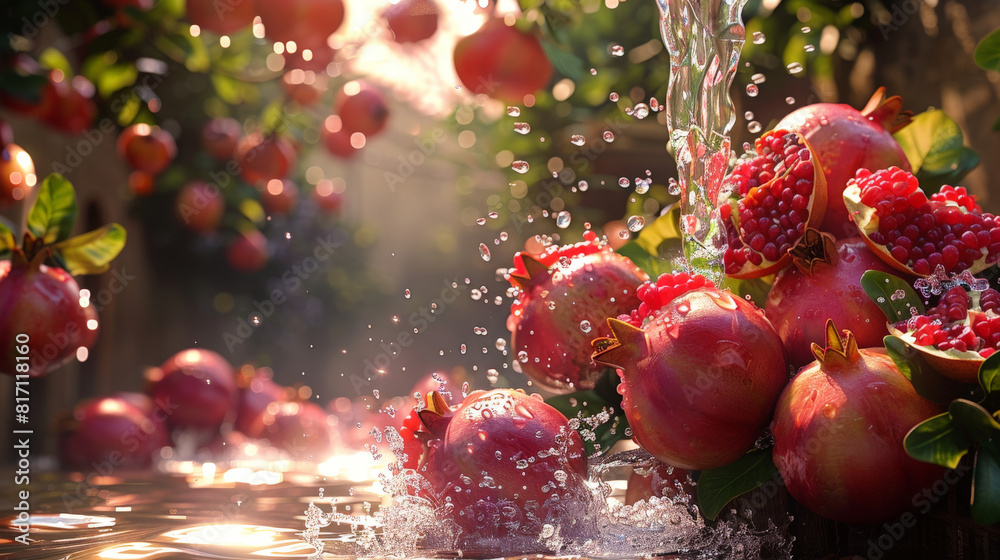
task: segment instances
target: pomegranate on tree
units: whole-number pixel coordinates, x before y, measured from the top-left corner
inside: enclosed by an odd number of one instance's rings
[[[355,80],[344,85],[336,100],[336,111],[341,119],[343,129],[351,133],[359,132],[369,137],[378,133],[385,127],[389,114],[389,110],[384,96],[380,90],[367,82],[359,80]]]
[[[0,261],[0,358],[0,373],[10,375],[25,374],[35,377],[43,376],[76,357],[79,349],[90,349],[96,340],[98,326],[97,313],[87,298],[81,298],[79,285],[65,270],[40,264],[47,252],[39,253],[30,263],[19,249],[15,249],[11,261]],[[29,361],[18,360],[18,356],[31,356]]]
[[[242,126],[237,120],[230,118],[215,117],[206,123],[202,131],[202,144],[206,151],[215,159],[221,161],[228,161],[234,157],[236,148],[243,131]]]
[[[256,12],[265,28],[265,35],[272,40],[278,42],[294,41],[300,45],[317,45],[326,44],[327,38],[341,26],[345,15],[345,8],[343,0],[256,0]]]
[[[1000,256],[1000,220],[994,215],[984,212],[973,197],[962,187],[943,186],[939,192],[927,197],[912,174],[896,166],[877,171],[859,170],[844,192],[844,199],[855,223],[871,249],[888,263],[897,269],[911,275],[929,276],[941,265],[945,274],[957,273],[968,270],[973,274],[996,264]]]
[[[186,0],[186,18],[193,24],[197,25],[203,30],[207,30],[220,35],[229,35],[246,28],[252,24],[256,14],[253,0],[234,0],[220,3],[215,0]]]
[[[60,463],[63,469],[93,472],[108,476],[120,470],[124,471],[150,468],[158,457],[161,448],[170,445],[169,433],[164,423],[155,419],[145,410],[122,397],[106,397],[91,400],[78,405],[70,418],[61,423],[58,452]]]
[[[52,127],[70,134],[80,134],[93,126],[97,111],[93,98],[96,90],[93,84],[84,77],[78,75],[68,79],[61,70],[50,70],[49,80],[42,89],[40,102],[34,111],[38,119]]]
[[[265,135],[260,133],[255,133],[244,137],[238,143],[235,154],[236,159],[241,175],[246,182],[255,185],[266,182],[271,179],[284,179],[294,165],[296,158],[296,153],[293,145],[286,139],[276,134]]]
[[[835,241],[831,235],[810,228],[806,231],[803,243],[792,251],[794,266],[784,269],[776,277],[765,302],[765,315],[774,326],[782,341],[790,365],[797,369],[813,361],[814,357],[810,349],[810,343],[823,343],[826,339],[825,323],[829,319],[851,331],[860,347],[875,347],[883,345],[883,338],[889,334],[882,312],[878,306],[866,293],[861,284],[861,277],[868,269],[890,273],[894,270],[871,252],[859,237]]]
[[[396,43],[414,43],[430,38],[437,32],[439,17],[438,6],[434,0],[402,0],[397,3],[389,6],[384,13],[384,17]]]
[[[231,365],[220,355],[212,351],[201,349],[186,349],[168,358],[161,367],[150,370],[147,376],[149,394],[157,402],[168,403],[172,406],[166,422],[171,428],[201,430],[215,433],[229,416],[237,401],[237,389],[235,373]]]
[[[517,253],[514,258],[514,266],[507,276],[508,280],[522,292],[511,308],[507,323],[517,367],[531,379],[549,390],[560,392],[592,388],[602,369],[591,361],[589,341],[593,338],[610,334],[605,325],[607,317],[615,317],[639,305],[636,288],[648,279],[647,275],[628,259],[615,253],[599,242],[595,233],[587,231],[584,242],[565,246],[551,246],[537,254]]]
[[[184,185],[178,194],[175,208],[178,219],[187,227],[196,232],[203,233],[212,232],[217,229],[225,209],[225,198],[216,186],[200,181],[192,181]]]
[[[358,150],[352,143],[351,138],[352,133],[344,128],[341,118],[336,115],[331,115],[325,119],[321,131],[321,135],[323,143],[329,153],[340,158],[349,158],[355,155]]]
[[[472,93],[521,103],[523,97],[547,86],[551,78],[553,67],[535,34],[523,32],[506,24],[503,18],[493,18],[484,23],[478,30],[458,41],[453,55],[456,72],[463,85]]]
[[[623,397],[622,406],[637,443],[662,462],[681,469],[700,470],[721,467],[740,457],[751,447],[769,422],[777,399],[788,378],[782,343],[771,324],[753,303],[716,288],[710,280],[682,272],[663,275],[636,291],[643,303],[629,315],[608,320],[612,337],[594,340],[594,362],[616,368],[621,379],[618,391]]]
[[[119,153],[133,169],[153,176],[157,175],[166,169],[176,156],[177,148],[173,136],[168,132],[158,127],[143,123],[139,123],[128,127],[120,133],[117,143],[117,149]]]
[[[269,259],[269,252],[266,238],[260,231],[253,229],[238,234],[228,247],[226,253],[226,260],[234,270],[241,272],[256,272],[264,268]]]
[[[330,214],[338,214],[343,206],[343,194],[335,189],[332,181],[328,179],[322,179],[316,185],[312,193],[312,201],[321,209]]]
[[[800,135],[781,130],[774,130],[766,133],[755,141],[756,154],[740,161],[725,180],[733,189],[730,202],[719,207],[725,228],[728,245],[724,255],[725,275],[735,278],[756,278],[775,273],[791,263],[789,251],[799,243],[807,227],[817,227],[822,220],[826,205],[826,190],[823,172],[816,162],[811,147]]]
[[[0,208],[23,202],[27,197],[37,181],[34,164],[29,154],[17,144],[7,143],[0,146]]]
[[[286,95],[290,100],[305,106],[312,105],[316,103],[326,89],[326,84],[324,79],[318,79],[316,72],[309,70],[293,69],[284,73],[282,77],[282,85]]]
[[[272,179],[267,182],[265,187],[261,192],[261,203],[265,210],[268,214],[279,215],[289,214],[295,207],[298,201],[299,190],[295,183],[287,179]]]
[[[850,331],[838,332],[833,322],[828,321],[826,343],[812,345],[816,361],[800,371],[781,394],[771,427],[775,442],[773,458],[790,494],[807,508],[827,518],[846,523],[867,524],[879,523],[912,507],[912,498],[942,476],[942,467],[918,461],[908,456],[903,446],[903,438],[913,426],[941,412],[938,406],[920,397],[882,348],[860,349]]]

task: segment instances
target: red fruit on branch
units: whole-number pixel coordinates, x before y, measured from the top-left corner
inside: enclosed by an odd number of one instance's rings
[[[973,274],[994,265],[1000,258],[1000,219],[983,211],[963,187],[943,186],[940,192],[927,197],[912,174],[899,168],[891,167],[874,173],[866,169],[859,170],[856,177],[851,180],[844,194],[845,203],[867,244],[881,258],[898,270],[917,276],[930,276],[940,264],[947,275],[968,270]]]
[[[867,270],[876,270],[892,274],[893,269],[871,252],[860,238],[843,239],[835,242],[830,234],[808,229],[801,244],[792,252],[794,266],[782,270],[776,277],[766,299],[765,314],[781,337],[789,364],[797,369],[813,361],[810,345],[815,342],[821,344],[826,340],[825,323],[829,319],[853,332],[860,347],[880,347],[888,333],[883,313],[861,287],[861,277]]]
[[[635,289],[649,277],[628,259],[601,245],[593,232],[587,232],[584,242],[561,247],[551,246],[540,254],[517,253],[514,258],[514,268],[507,279],[522,292],[512,306],[507,326],[511,333],[511,345],[518,360],[516,366],[531,379],[549,390],[561,392],[592,388],[602,369],[591,361],[590,339],[610,335],[604,323],[608,317],[615,317],[640,305]]]
[[[991,288],[981,291],[968,291],[960,285],[951,288],[942,295],[937,305],[928,309],[923,314],[893,324],[893,332],[910,345],[916,348],[932,367],[946,377],[967,383],[977,383],[979,369],[985,359],[1000,349],[1000,293]]]
[[[358,132],[370,137],[378,133],[385,127],[389,114],[389,110],[384,96],[381,91],[369,83],[361,80],[355,80],[344,85],[335,102],[336,112],[341,118],[343,129],[351,133]]]
[[[173,136],[168,132],[158,127],[149,125],[145,123],[139,123],[128,127],[120,133],[117,143],[117,149],[119,153],[133,169],[153,176],[157,175],[166,169],[177,155],[177,148]]]
[[[272,40],[278,42],[294,41],[300,44],[325,44],[328,37],[340,27],[344,20],[345,10],[343,0],[256,0],[256,10],[265,29],[265,35]]]
[[[608,319],[612,337],[594,341],[594,362],[616,368],[622,380],[618,390],[623,396],[622,406],[637,442],[659,460],[675,467],[692,470],[717,468],[734,461],[750,449],[771,418],[775,403],[788,378],[781,340],[760,309],[744,299],[717,288],[702,277],[681,273],[664,275],[638,291],[645,305],[624,320]]]
[[[98,326],[97,313],[87,298],[81,298],[80,289],[76,281],[65,270],[40,264],[43,252],[32,262],[27,262],[19,251],[15,251],[13,261],[0,261],[0,358],[0,373],[9,375],[24,374],[39,378],[78,356],[79,349],[90,349],[96,340]],[[29,356],[29,361],[19,360],[19,356]]]
[[[208,121],[202,131],[202,144],[205,150],[215,159],[219,161],[228,161],[234,158],[237,145],[243,131],[242,126],[236,119],[217,117]]]
[[[324,145],[329,153],[340,158],[350,158],[359,150],[352,145],[351,136],[352,133],[346,130],[340,117],[336,115],[331,115],[325,119],[321,131],[321,137]]]
[[[552,75],[552,65],[535,34],[522,32],[515,27],[506,25],[503,18],[495,18],[488,21],[476,31],[458,41],[454,51],[454,63],[457,74],[462,83],[470,92],[513,102],[521,102],[524,96],[530,94],[548,85]]]
[[[286,177],[294,165],[296,158],[296,153],[293,145],[286,139],[275,134],[266,135],[255,133],[244,137],[238,142],[235,154],[236,159],[241,175],[246,182],[252,185],[262,184],[271,179],[282,179]]]
[[[276,179],[271,179],[267,184],[265,188],[261,193],[261,203],[267,213],[274,215],[282,215],[289,214],[295,207],[298,201],[298,196],[299,190],[295,183],[287,179],[280,180]]]
[[[184,185],[178,194],[175,206],[176,214],[181,223],[193,231],[201,233],[213,232],[217,229],[225,209],[225,198],[216,186],[202,181],[192,181]]]
[[[842,197],[848,182],[859,169],[882,169],[894,166],[910,171],[910,165],[902,149],[892,134],[910,123],[912,112],[902,110],[902,100],[899,96],[885,97],[885,88],[879,88],[861,112],[846,104],[816,103],[800,108],[783,118],[775,127],[799,134],[807,140],[826,178],[827,206],[823,220],[818,228],[839,238],[854,237],[857,233]]]
[[[0,147],[0,208],[22,203],[28,196],[37,181],[34,164],[29,154],[17,144],[7,143]]]
[[[384,14],[389,29],[392,33],[394,41],[398,43],[414,43],[430,38],[437,32],[439,17],[438,6],[434,0],[402,0],[397,3],[388,7]]]
[[[200,349],[190,349],[179,352],[167,359],[160,368],[151,370],[148,374],[148,392],[155,402],[165,403],[168,426],[177,429],[192,429],[216,432],[230,415],[237,402],[237,389],[235,373],[231,365],[220,355],[212,351]]]
[[[724,255],[725,275],[735,278],[756,278],[775,273],[792,262],[788,251],[798,245],[807,227],[817,227],[822,220],[826,205],[826,189],[823,171],[819,168],[809,144],[796,134],[781,130],[775,130],[766,133],[755,141],[756,155],[739,162],[725,181],[734,188],[730,204],[720,206],[720,214],[725,225],[728,245]]]
[[[118,472],[150,468],[159,456],[160,449],[170,444],[169,434],[165,424],[153,417],[152,413],[121,397],[106,397],[91,400],[78,405],[70,418],[61,423],[58,452],[61,467],[66,470],[97,471],[105,475],[117,474]]]
[[[40,103],[35,109],[35,114],[38,119],[52,127],[70,134],[79,134],[93,127],[97,111],[93,98],[96,90],[92,83],[84,77],[78,75],[69,80],[60,70],[51,70],[49,74],[49,80],[42,89]]]
[[[287,97],[291,100],[301,105],[308,106],[316,103],[326,89],[326,85],[325,80],[318,79],[316,73],[310,70],[293,69],[284,73],[282,77],[282,85]]]
[[[207,30],[220,35],[230,35],[248,27],[253,23],[256,12],[253,0],[232,0],[224,2],[219,2],[215,0],[186,0],[186,16],[188,21],[198,26],[203,30]]]
[[[226,253],[226,260],[235,271],[248,273],[256,272],[264,268],[269,259],[269,251],[266,238],[259,230],[249,230],[238,234],[228,247]]]
[[[807,508],[825,517],[845,523],[872,524],[884,521],[912,507],[914,497],[942,476],[942,467],[917,461],[908,456],[903,446],[903,438],[913,426],[941,412],[938,406],[920,397],[882,348],[859,349],[853,335],[847,330],[842,338],[832,321],[827,323],[827,339],[824,345],[812,344],[816,361],[800,371],[784,390],[776,408],[772,425],[775,442],[773,458],[790,494]]]

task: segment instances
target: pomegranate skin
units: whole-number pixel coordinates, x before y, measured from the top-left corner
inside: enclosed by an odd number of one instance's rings
[[[771,428],[775,438],[774,461],[791,495],[815,513],[837,521],[855,524],[876,524],[913,507],[913,498],[944,474],[944,468],[910,458],[903,448],[903,438],[914,425],[941,412],[939,407],[917,395],[909,381],[900,373],[883,349],[859,349],[858,360],[846,365],[814,362],[799,372],[780,396]]]
[[[59,441],[59,458],[63,469],[93,471],[108,476],[119,469],[126,470],[146,469],[152,466],[154,458],[162,447],[170,445],[169,435],[165,425],[159,421],[149,412],[121,397],[107,397],[94,399],[81,404],[74,411],[72,418],[62,426]]]
[[[192,429],[216,431],[236,407],[238,394],[235,373],[231,365],[218,353],[202,349],[188,349],[180,352],[169,358],[154,375],[148,390],[154,401],[170,404],[167,422],[173,428]]]
[[[700,288],[682,294],[660,309],[643,330],[616,319],[608,321],[615,336],[611,346],[594,355],[595,361],[617,367],[622,381],[617,390],[623,395],[623,408],[637,442],[659,460],[671,466],[689,470],[701,470],[721,467],[740,457],[751,447],[770,421],[776,401],[788,378],[782,345],[777,333],[758,308],[744,299],[714,288]]]
[[[899,274],[869,249],[861,238],[837,240],[832,264],[824,261],[814,263],[809,273],[795,266],[787,268],[777,275],[766,300],[765,315],[774,326],[783,343],[789,364],[798,369],[815,360],[810,349],[811,342],[821,344],[825,341],[825,324],[827,319],[833,319],[836,324],[854,333],[860,347],[877,347],[882,345],[883,338],[889,334],[884,315],[877,305],[868,296],[861,286],[861,277],[867,270],[876,270],[892,274]]]
[[[608,317],[615,317],[639,306],[640,302],[635,289],[649,277],[625,257],[604,250],[575,258],[569,266],[555,265],[550,273],[531,286],[530,291],[522,296],[523,307],[516,309],[508,320],[508,327],[512,334],[511,343],[523,373],[548,390],[563,393],[579,389],[592,389],[603,368],[592,362],[590,342],[593,338],[610,334],[605,323]],[[585,320],[590,326],[589,331],[580,326]],[[519,357],[527,355],[526,361]]]
[[[775,127],[802,134],[812,147],[826,176],[827,206],[820,229],[833,235],[839,239],[857,236],[858,232],[843,201],[843,193],[848,182],[859,168],[876,170],[896,166],[909,171],[911,167],[903,151],[890,132],[905,125],[896,123],[901,103],[897,98],[891,98],[883,104],[866,108],[860,111],[846,104],[818,103],[799,108],[783,118]],[[884,93],[881,89],[872,99],[880,98]]]

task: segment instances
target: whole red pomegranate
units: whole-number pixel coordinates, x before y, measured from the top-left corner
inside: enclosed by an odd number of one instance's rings
[[[72,276],[62,269],[41,264],[41,256],[30,262],[16,249],[12,261],[0,261],[0,358],[0,372],[10,375],[23,374],[38,377],[56,369],[76,356],[79,348],[89,349],[96,340],[98,324],[96,310],[80,294],[80,288]]]
[[[178,194],[175,204],[176,214],[181,223],[195,232],[204,233],[216,231],[225,210],[225,198],[216,186],[200,181],[192,181],[184,185]]]
[[[409,43],[418,42],[429,38],[434,35],[438,27],[439,14],[438,7],[434,0],[403,0],[388,7],[383,15],[393,36],[394,41],[398,43]]]
[[[835,242],[831,235],[808,229],[803,244],[793,251],[793,266],[782,270],[776,277],[765,302],[765,314],[780,335],[790,365],[797,369],[813,361],[814,357],[810,349],[811,342],[821,344],[826,340],[825,323],[829,319],[853,332],[860,347],[878,347],[888,333],[884,315],[876,303],[869,298],[861,285],[861,277],[868,269],[894,273],[893,269],[869,250],[863,240],[856,238],[843,239]]]
[[[280,215],[290,214],[298,202],[299,190],[295,183],[287,179],[272,179],[267,182],[265,187],[261,192],[261,202],[267,214]]]
[[[234,428],[246,434],[250,433],[259,416],[263,415],[270,403],[277,402],[284,402],[288,400],[288,395],[285,389],[272,381],[273,372],[268,368],[257,369],[249,368],[250,372],[246,373],[241,370],[237,378],[237,384],[239,388],[239,395],[236,418],[234,422]]]
[[[34,164],[29,154],[17,144],[9,143],[0,146],[0,208],[23,202],[37,182]]]
[[[635,289],[649,277],[628,259],[601,245],[594,233],[587,231],[585,242],[561,247],[551,246],[539,254],[517,253],[508,280],[522,292],[512,306],[507,326],[512,334],[511,343],[520,370],[531,379],[549,390],[561,392],[592,388],[601,371],[591,360],[590,339],[610,334],[604,320],[634,309],[640,302]]]
[[[314,203],[320,208],[326,212],[332,214],[338,214],[343,206],[343,194],[334,188],[333,182],[328,179],[322,179],[316,185],[311,198]]]
[[[214,0],[186,0],[186,18],[193,24],[198,25],[201,29],[210,31],[220,35],[229,35],[248,27],[252,24],[256,14],[254,0],[229,0],[225,2],[218,2]]]
[[[236,119],[217,117],[208,121],[202,131],[202,144],[206,151],[215,159],[221,161],[228,161],[234,157],[237,145],[243,131],[242,125]]]
[[[148,375],[148,392],[156,402],[169,403],[171,412],[166,420],[171,428],[192,429],[216,432],[237,404],[237,388],[234,369],[221,355],[205,349],[189,349],[180,352],[167,359],[160,368],[151,370]]]
[[[524,96],[548,85],[552,72],[552,65],[535,34],[526,33],[506,24],[503,18],[495,18],[488,21],[476,31],[458,41],[454,51],[454,62],[458,77],[466,88],[473,93],[520,103]]]
[[[419,413],[429,443],[426,459],[417,470],[438,490],[441,503],[451,503],[450,516],[469,537],[509,537],[519,535],[537,537],[543,523],[560,525],[564,535],[572,530],[590,493],[586,486],[587,463],[582,439],[560,412],[547,404],[537,395],[528,395],[519,390],[498,389],[487,392],[477,391],[471,394],[457,407],[451,408],[431,396],[430,400],[445,408],[427,407]]]
[[[329,153],[340,158],[349,158],[355,155],[358,149],[354,147],[351,141],[351,132],[343,128],[343,124],[339,116],[335,115],[331,115],[325,119],[321,131],[321,137],[324,145]]]
[[[327,459],[332,449],[332,436],[329,416],[323,408],[314,403],[290,402],[271,402],[265,409],[250,425],[245,433],[252,438],[268,440],[272,445],[287,452],[291,457],[301,460],[313,460],[320,462]]]
[[[284,73],[282,77],[282,85],[286,95],[289,99],[295,102],[306,106],[315,104],[320,98],[326,89],[327,85],[325,80],[321,76],[317,76],[316,72],[309,70],[293,69]]]
[[[133,169],[155,176],[165,170],[176,156],[177,150],[176,144],[171,134],[163,129],[144,123],[139,123],[128,127],[120,133],[117,143],[117,148],[119,153]]]
[[[227,247],[226,256],[227,261],[234,270],[241,272],[257,272],[265,267],[269,259],[269,252],[266,237],[259,231],[254,229],[239,233]]]
[[[842,197],[845,188],[858,169],[865,168],[875,170],[895,166],[910,171],[910,165],[902,149],[891,134],[910,123],[911,112],[902,110],[902,100],[899,96],[885,97],[885,88],[879,88],[861,112],[846,104],[818,103],[799,108],[782,119],[775,128],[788,130],[803,135],[810,144],[825,174],[828,197],[827,209],[819,228],[841,239],[858,235]]]
[[[236,159],[241,175],[246,182],[252,185],[266,182],[271,179],[284,179],[294,165],[296,158],[296,153],[292,144],[284,138],[276,134],[266,135],[255,133],[242,138],[238,143],[236,150]]]
[[[60,70],[50,70],[48,76],[48,80],[42,88],[40,101],[33,109],[33,114],[41,121],[54,128],[70,134],[79,134],[92,127],[97,113],[97,109],[93,99],[96,90],[92,83],[84,77],[79,75],[69,78]]]
[[[875,524],[911,508],[913,497],[944,474],[942,467],[914,460],[904,451],[903,438],[913,426],[941,412],[939,407],[919,396],[882,348],[859,349],[853,335],[847,330],[842,337],[830,320],[826,325],[827,339],[824,345],[813,344],[816,361],[800,371],[781,394],[771,427],[775,441],[773,452],[774,461],[791,495],[809,509],[825,517],[845,523]]]
[[[158,456],[161,448],[170,444],[169,434],[165,424],[128,400],[118,397],[106,397],[91,400],[78,405],[70,418],[60,425],[59,446],[59,458],[62,469],[92,472],[106,476],[122,471],[150,468]]]
[[[385,127],[389,114],[389,110],[384,96],[379,89],[365,81],[355,80],[344,85],[338,96],[335,104],[337,113],[341,118],[343,129],[351,133],[359,132],[369,137],[378,133]]]
[[[343,0],[256,0],[256,12],[264,26],[266,36],[274,41],[280,42],[295,41],[300,44],[325,44],[328,37],[341,26],[345,15],[345,8]]]
[[[637,442],[656,458],[672,466],[694,471],[724,466],[741,456],[753,445],[771,418],[773,407],[788,378],[781,340],[761,310],[749,301],[717,288],[704,277],[678,273],[661,275],[655,283],[644,284],[638,292],[643,304],[625,320],[608,319],[612,338],[594,340],[596,363],[618,368],[622,381],[617,390],[623,395],[623,408]]]

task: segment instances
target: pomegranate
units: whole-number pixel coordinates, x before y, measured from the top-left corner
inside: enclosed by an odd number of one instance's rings
[[[226,257],[227,261],[234,270],[241,272],[256,272],[264,268],[269,259],[269,252],[266,238],[259,230],[248,230],[237,235],[227,248]]]
[[[144,410],[125,399],[118,397],[103,397],[84,402],[76,407],[71,418],[61,424],[58,451],[60,463],[63,469],[95,472],[109,477],[115,472],[150,468],[158,457],[161,448],[170,444],[169,434],[165,424],[157,420]]]
[[[853,332],[860,347],[881,347],[884,336],[889,335],[881,309],[867,295],[861,285],[861,277],[868,269],[890,273],[894,270],[871,252],[860,238],[843,239],[835,242],[832,236],[810,228],[806,231],[803,243],[792,251],[794,266],[784,269],[776,277],[765,302],[765,314],[781,337],[789,364],[797,369],[813,361],[813,355],[809,349],[811,342],[822,343],[826,340],[825,321],[829,319]]]
[[[666,498],[674,498],[681,494],[694,495],[695,488],[686,470],[673,467],[661,462],[653,460],[652,465],[640,467],[634,467],[627,482],[625,501],[626,505],[632,505],[640,501],[647,500],[651,497]]]
[[[929,276],[941,264],[946,274],[968,271],[976,273],[995,264],[1000,258],[1000,221],[996,216],[983,212],[972,196],[962,187],[943,186],[939,192],[927,197],[912,174],[896,166],[879,171],[859,170],[844,192],[845,202],[865,240],[875,253],[899,270],[912,275]]]
[[[301,105],[309,106],[316,103],[326,89],[326,82],[322,79],[318,79],[316,72],[309,70],[293,69],[282,75],[282,83],[286,96],[291,100]]]
[[[42,90],[42,99],[36,110],[36,116],[43,122],[54,128],[70,134],[79,134],[93,127],[97,112],[93,98],[96,90],[92,83],[83,76],[75,76],[68,80],[60,70],[52,70],[49,74],[49,80]]]
[[[324,145],[329,153],[340,158],[349,158],[355,155],[358,149],[354,147],[351,141],[351,133],[345,129],[339,116],[335,115],[331,115],[325,119],[321,131],[321,135]]]
[[[296,153],[292,144],[287,140],[275,134],[267,135],[256,133],[244,137],[238,143],[236,150],[236,159],[241,175],[246,182],[252,185],[262,184],[271,179],[284,179],[294,165],[296,158]]]
[[[272,179],[267,182],[266,186],[261,192],[261,203],[267,213],[274,215],[282,215],[289,214],[295,207],[298,201],[299,190],[295,183],[287,179]]]
[[[954,286],[947,290],[941,297],[937,305],[928,309],[923,314],[893,324],[893,332],[909,344],[917,349],[934,369],[949,378],[968,383],[977,383],[980,366],[985,359],[1000,349],[1000,292],[991,288],[981,291],[967,290],[961,286]]]
[[[171,428],[200,430],[213,433],[217,432],[236,404],[237,388],[234,369],[222,356],[212,351],[201,349],[188,349],[180,352],[167,359],[161,367],[150,370],[147,377],[149,384],[148,391],[154,401],[172,404],[172,411],[166,420]]]
[[[139,123],[128,127],[120,133],[117,143],[117,148],[119,153],[133,169],[155,176],[165,170],[176,156],[177,150],[176,144],[171,134],[163,129],[144,123]]]
[[[338,95],[336,102],[336,112],[341,118],[343,129],[351,133],[359,132],[369,137],[378,133],[385,127],[389,112],[384,95],[368,82],[356,80],[345,84]]]
[[[809,143],[817,160],[825,175],[828,205],[820,229],[841,238],[857,236],[857,231],[843,201],[842,195],[848,183],[858,169],[882,169],[894,166],[910,171],[909,163],[902,149],[891,134],[910,123],[911,112],[902,110],[902,100],[899,96],[885,97],[885,88],[879,88],[861,112],[846,104],[818,103],[799,108],[782,119],[775,127],[802,135]]]
[[[325,44],[328,37],[341,26],[345,15],[345,8],[342,0],[256,0],[256,10],[265,28],[266,36],[276,42],[294,41],[300,44]]]
[[[334,61],[336,51],[330,47],[325,39],[321,42],[303,43],[299,43],[298,47],[294,53],[289,52],[286,50],[282,56],[286,70],[295,70],[310,71],[319,74],[325,74],[330,63]]]
[[[812,344],[816,361],[801,370],[781,394],[771,427],[775,442],[773,458],[790,494],[806,507],[822,516],[845,523],[870,524],[881,522],[911,507],[913,497],[944,474],[944,468],[910,458],[903,448],[903,438],[913,426],[941,412],[938,406],[920,397],[882,348],[859,349],[853,335],[846,330],[842,338],[831,320],[826,324],[827,338],[824,345]]]
[[[249,372],[241,371],[237,378],[237,384],[240,390],[236,418],[234,422],[234,428],[246,434],[254,430],[254,424],[272,402],[284,402],[288,400],[287,391],[272,381],[273,372],[269,368],[255,369],[244,366]]]
[[[200,181],[192,181],[184,185],[178,194],[175,207],[177,217],[185,226],[196,232],[203,233],[212,232],[217,229],[225,209],[225,198],[216,186]]]
[[[589,342],[595,336],[605,336],[609,334],[603,322],[640,304],[634,290],[649,277],[629,260],[599,243],[595,233],[587,231],[584,242],[561,247],[551,246],[539,254],[518,253],[514,258],[514,268],[507,279],[522,291],[512,308],[506,324],[512,334],[511,345],[518,360],[516,364],[525,375],[549,390],[561,392],[592,388],[602,369],[591,361]]]
[[[489,537],[502,538],[520,535],[537,538],[543,523],[560,525],[563,534],[569,533],[583,511],[581,504],[591,497],[586,485],[587,464],[582,439],[560,412],[545,403],[539,395],[528,395],[519,390],[497,389],[487,392],[477,391],[469,395],[458,407],[451,408],[431,395],[430,400],[445,408],[429,407],[419,413],[423,428],[428,434],[428,453],[418,470],[434,487],[442,504],[451,503],[443,509],[470,538]]]
[[[438,6],[434,0],[403,0],[388,7],[384,13],[384,17],[396,43],[412,43],[421,41],[429,38],[435,34],[438,28],[439,14]]]
[[[338,214],[342,208],[343,202],[343,194],[335,189],[331,180],[327,179],[322,179],[316,185],[313,191],[311,199],[317,206],[326,212],[332,214]]]
[[[215,159],[219,161],[227,161],[233,158],[239,140],[242,134],[242,125],[236,119],[216,117],[208,121],[202,130],[202,144],[206,151]]]
[[[617,390],[623,395],[623,408],[637,443],[660,461],[681,469],[700,470],[724,466],[743,455],[754,443],[771,418],[775,403],[788,378],[781,340],[761,310],[748,301],[721,290],[701,276],[682,273],[661,275],[654,283],[644,284],[637,292],[643,303],[630,315],[608,320],[612,337],[594,340],[596,363],[617,368],[622,381]]]
[[[478,30],[458,41],[454,51],[454,63],[457,74],[463,85],[472,93],[520,103],[524,96],[548,85],[552,75],[552,66],[537,37],[533,34],[524,32],[506,24],[503,18],[493,18],[484,23]]]
[[[128,181],[128,186],[131,192],[137,196],[145,197],[151,195],[155,189],[154,177],[148,173],[140,171],[133,171],[129,174]]]
[[[39,377],[56,369],[77,356],[78,350],[91,348],[96,339],[98,326],[97,313],[87,299],[81,299],[79,286],[71,275],[62,269],[41,264],[47,252],[40,253],[29,263],[20,249],[15,249],[12,261],[0,261],[0,337],[0,372],[10,375],[25,375]],[[26,356],[30,359],[17,359]]]
[[[332,449],[332,435],[328,415],[322,408],[314,403],[290,402],[271,402],[265,409],[251,424],[244,433],[253,438],[267,440],[274,446],[287,452],[292,458],[300,460],[315,460],[319,462],[327,459]]]
[[[34,164],[29,154],[17,144],[7,143],[0,147],[0,208],[24,202],[37,181]]]
[[[825,179],[822,171],[816,164],[811,147],[800,135],[781,130],[774,130],[766,133],[755,141],[756,155],[739,162],[725,181],[733,188],[732,199],[729,204],[720,206],[720,214],[726,227],[728,246],[724,254],[725,275],[735,278],[757,278],[777,272],[789,264],[792,259],[788,252],[799,243],[807,227],[816,227],[822,220],[826,205]]]
[[[203,30],[207,30],[220,35],[230,35],[248,27],[252,24],[256,14],[253,0],[231,0],[224,2],[218,2],[214,0],[186,0],[186,18],[193,24],[197,25]]]

